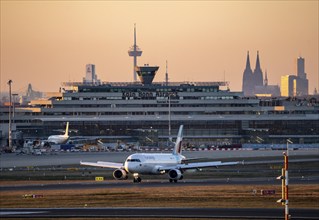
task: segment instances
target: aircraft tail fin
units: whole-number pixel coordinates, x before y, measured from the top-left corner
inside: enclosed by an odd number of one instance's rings
[[[64,136],[68,136],[69,126],[69,122],[67,122]]]
[[[178,155],[176,154],[181,154],[182,152],[182,147],[183,131],[183,125],[180,125],[179,131],[177,137],[175,145],[173,152],[173,154]]]

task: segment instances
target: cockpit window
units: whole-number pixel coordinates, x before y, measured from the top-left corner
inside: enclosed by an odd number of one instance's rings
[[[127,159],[127,162],[141,162],[140,159]]]

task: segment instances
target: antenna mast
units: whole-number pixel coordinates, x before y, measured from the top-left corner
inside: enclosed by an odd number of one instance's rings
[[[168,77],[168,63],[166,59],[166,69],[165,80],[166,86],[168,86],[168,82],[169,78]]]

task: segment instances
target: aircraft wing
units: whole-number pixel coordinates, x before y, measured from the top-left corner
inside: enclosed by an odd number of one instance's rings
[[[183,170],[192,169],[197,169],[201,168],[214,167],[224,166],[235,165],[240,164],[240,162],[227,162],[216,161],[212,162],[203,162],[193,163],[183,164],[179,164],[175,166],[170,166],[164,167],[166,166],[161,167],[159,170],[166,171],[173,169],[179,169]]]
[[[216,161],[212,162],[203,162],[193,163],[185,164],[181,164],[181,169],[193,169],[197,168],[214,167],[223,166],[236,165],[240,163],[238,162],[227,162]]]
[[[80,164],[83,165],[92,166],[99,167],[108,168],[121,169],[121,168],[123,169],[124,167],[122,163],[106,162],[101,161],[95,162],[82,162],[81,160]]]

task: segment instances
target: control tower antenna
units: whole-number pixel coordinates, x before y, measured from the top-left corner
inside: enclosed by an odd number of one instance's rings
[[[136,70],[137,62],[137,57],[142,55],[142,52],[138,46],[137,47],[136,40],[136,24],[134,24],[134,45],[130,47],[130,49],[128,51],[129,56],[133,57],[133,78],[135,83],[137,80],[137,74],[135,68]]]
[[[166,59],[166,69],[165,80],[166,86],[168,86],[168,82],[169,78],[168,77],[168,63]]]
[[[9,89],[9,126],[8,141],[9,139],[8,145],[10,146],[8,146],[10,151],[12,151],[12,107],[11,109],[12,105],[12,98],[11,89],[11,85],[13,81],[11,80],[8,81]]]

